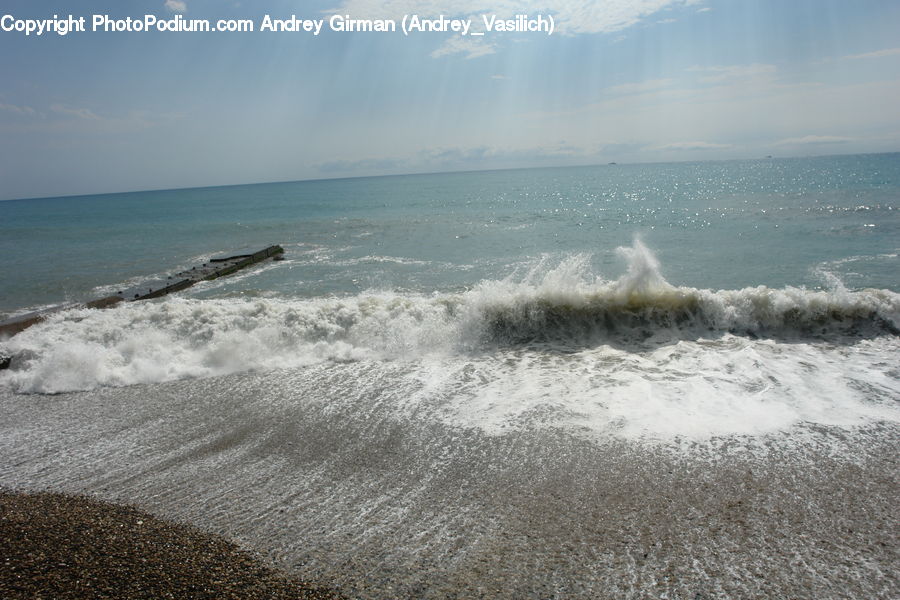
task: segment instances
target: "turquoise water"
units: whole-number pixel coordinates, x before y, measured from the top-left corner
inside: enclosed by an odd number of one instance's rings
[[[790,159],[581,167],[362,178],[0,202],[0,251],[8,258],[0,266],[0,312],[9,315],[30,307],[91,298],[113,287],[171,271],[212,255],[280,243],[288,251],[286,265],[210,290],[193,290],[192,295],[273,293],[300,298],[357,293],[373,288],[424,293],[460,290],[482,281],[505,278],[538,260],[588,253],[595,274],[614,279],[625,269],[613,251],[639,235],[661,260],[663,274],[672,284],[714,289],[736,289],[752,286],[823,288],[833,284],[832,274],[849,288],[900,289],[897,255],[900,232],[900,154]]]
[[[286,257],[157,300],[121,303],[107,310],[65,309],[0,344],[11,365],[0,372],[0,486],[19,489],[58,489],[131,502],[230,535],[302,576],[364,598],[543,597],[659,597],[665,580],[673,597],[828,596],[835,588],[863,598],[885,594],[896,483],[892,478],[900,429],[900,154],[797,159],[518,170],[254,185],[0,203],[0,310],[7,315],[66,301],[94,298],[181,270],[215,255],[282,244]]]
[[[7,315],[49,305],[101,297],[185,269],[214,255],[281,244],[287,257],[153,302],[125,303],[109,311],[67,310],[0,344],[15,367],[0,374],[0,385],[16,393],[57,393],[261,372],[272,378],[317,365],[332,365],[364,388],[400,363],[408,381],[440,382],[440,417],[487,429],[507,427],[537,410],[544,426],[570,419],[599,434],[658,439],[761,433],[810,421],[847,423],[893,415],[900,390],[898,377],[900,194],[900,154],[722,162],[605,166],[420,175],[288,183],[2,202],[3,297],[0,307]]]

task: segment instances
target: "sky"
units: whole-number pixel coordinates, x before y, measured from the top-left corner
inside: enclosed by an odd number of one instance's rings
[[[431,0],[184,0],[78,1],[0,0],[0,15],[15,20],[86,16],[88,32],[64,35],[0,32],[0,199],[55,196],[388,174],[589,164],[726,159],[900,151],[900,3],[895,0]],[[94,14],[119,18],[250,19],[255,32],[91,32]],[[327,21],[333,13],[357,19],[396,19],[399,28],[403,16],[471,18],[478,36],[447,32],[330,32]],[[485,32],[481,15],[505,18],[518,14],[553,16],[554,32]],[[275,19],[326,19],[322,33],[258,31],[265,14]]]

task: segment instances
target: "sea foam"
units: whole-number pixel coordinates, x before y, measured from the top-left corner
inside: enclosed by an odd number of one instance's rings
[[[429,392],[413,400],[432,407],[435,416],[496,432],[537,423],[638,437],[746,435],[786,428],[804,422],[849,426],[871,419],[895,419],[900,392],[897,327],[900,322],[900,295],[886,290],[849,291],[838,285],[829,291],[763,287],[716,291],[673,286],[663,278],[657,258],[637,240],[632,247],[619,249],[627,270],[619,279],[606,280],[592,273],[588,254],[538,261],[525,274],[484,282],[463,293],[422,295],[371,292],[353,296],[320,298],[195,299],[172,297],[159,301],[127,304],[106,311],[72,310],[51,316],[48,320],[2,343],[0,349],[15,356],[12,369],[0,375],[0,384],[20,393],[52,393],[225,375],[247,371],[269,372],[326,363],[402,363],[409,377],[420,380]]]
[[[590,273],[590,255],[573,255],[555,264],[540,260],[523,276],[483,282],[465,293],[422,295],[370,292],[354,296],[307,299],[263,298],[250,299],[194,299],[171,297],[161,301],[125,304],[109,311],[71,310],[52,315],[48,320],[4,342],[0,349],[16,357],[15,368],[2,379],[22,392],[57,392],[87,389],[100,385],[123,385],[222,375],[239,371],[299,367],[322,361],[413,359],[428,354],[445,355],[537,344],[549,349],[568,350],[610,345],[644,351],[644,345],[719,337],[727,333],[752,338],[801,341],[869,338],[883,335],[896,336],[900,319],[900,294],[885,290],[848,291],[840,285],[829,291],[763,287],[716,291],[672,286],[662,276],[657,258],[638,240],[633,247],[618,249],[627,262],[627,273],[611,282]]]

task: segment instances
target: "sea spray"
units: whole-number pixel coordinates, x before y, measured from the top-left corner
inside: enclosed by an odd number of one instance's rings
[[[323,361],[414,360],[424,355],[462,355],[537,343],[563,352],[613,344],[634,351],[665,343],[733,334],[753,338],[842,341],[896,335],[900,316],[900,294],[885,290],[811,291],[800,288],[771,289],[764,287],[717,291],[671,286],[661,275],[657,258],[637,239],[632,247],[618,250],[627,261],[627,273],[612,282],[590,273],[590,255],[572,255],[552,265],[545,260],[518,280],[485,281],[465,293],[424,295],[383,292],[307,300],[275,298],[202,300],[174,297],[153,303],[130,304],[106,311],[75,310],[56,314],[41,324],[1,344],[0,350],[16,357],[13,370],[0,376],[0,383],[22,392],[55,392],[223,375],[240,371],[297,368]]]
[[[636,296],[648,298],[654,295],[671,291],[672,287],[662,276],[659,262],[655,255],[636,236],[631,247],[618,247],[615,252],[627,262],[627,273],[617,280],[615,287],[615,295],[621,300],[626,301]]]

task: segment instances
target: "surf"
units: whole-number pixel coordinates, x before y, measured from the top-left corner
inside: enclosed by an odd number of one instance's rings
[[[0,353],[13,357],[10,371],[0,374],[0,384],[19,392],[49,393],[227,375],[238,372],[301,368],[322,362],[387,361],[415,361],[424,356],[464,357],[520,348],[537,348],[547,352],[574,352],[609,346],[636,353],[682,341],[715,340],[730,336],[786,342],[845,344],[881,337],[897,339],[900,320],[900,293],[871,289],[850,291],[839,285],[825,291],[795,287],[774,289],[762,286],[733,290],[713,290],[674,286],[665,279],[659,259],[638,239],[630,246],[616,250],[626,269],[619,278],[607,280],[593,271],[589,254],[575,254],[556,260],[544,256],[525,271],[497,280],[486,280],[463,292],[420,294],[373,290],[355,295],[310,298],[272,297],[203,299],[176,297],[100,311],[82,309],[59,312],[40,324],[0,344]]]

